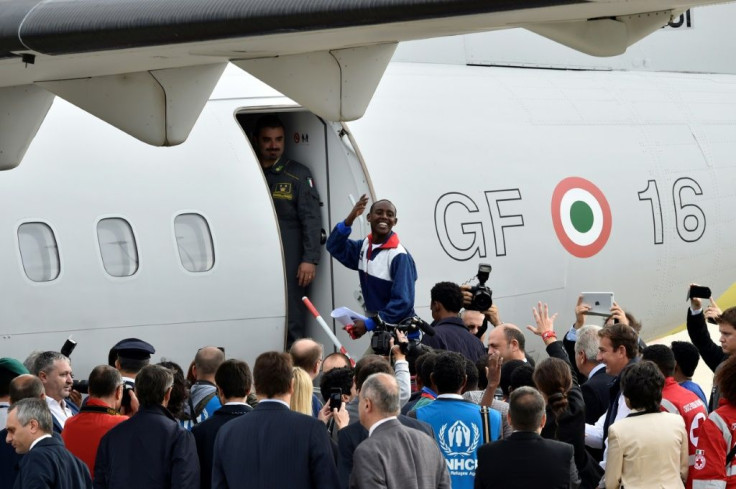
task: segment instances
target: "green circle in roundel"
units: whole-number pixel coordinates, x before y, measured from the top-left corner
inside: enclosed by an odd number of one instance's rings
[[[570,208],[570,219],[573,226],[579,233],[586,233],[593,227],[594,217],[592,209],[586,202],[580,201],[575,201]]]

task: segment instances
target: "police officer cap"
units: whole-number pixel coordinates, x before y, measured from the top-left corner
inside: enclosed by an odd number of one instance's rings
[[[0,371],[8,372],[17,376],[24,374],[28,374],[29,372],[22,363],[15,359],[6,357],[4,358],[0,358]]]
[[[111,350],[117,352],[117,355],[124,358],[145,360],[143,359],[149,359],[155,352],[154,346],[142,340],[135,338],[127,338],[117,343]]]

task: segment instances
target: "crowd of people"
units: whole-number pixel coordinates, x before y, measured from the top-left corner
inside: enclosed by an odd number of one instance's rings
[[[691,342],[646,346],[640,337],[641,323],[615,303],[602,326],[588,324],[590,306],[580,298],[575,306],[575,323],[559,338],[546,304],[537,304],[529,332],[544,343],[548,358],[532,358],[527,352],[525,335],[517,325],[502,321],[498,306],[491,303],[482,308],[483,290],[444,281],[431,289],[432,324],[423,336],[416,328],[391,328],[414,315],[416,265],[394,231],[398,211],[389,200],[378,200],[369,207],[364,195],[331,233],[325,247],[338,262],[358,272],[366,314],[346,329],[356,339],[371,331],[375,351],[366,353],[355,365],[343,353],[324,355],[323,346],[304,335],[300,313],[290,310],[286,352],[270,351],[259,354],[252,366],[209,345],[199,349],[186,370],[172,362],[151,363],[155,348],[141,339],[127,338],[112,347],[107,362],[89,372],[86,398],[74,388],[70,358],[56,351],[33,352],[22,362],[13,358],[0,358],[0,426],[4,426],[0,462],[0,488],[188,489],[193,488],[388,489],[639,488],[736,489],[736,357],[736,307],[721,311],[713,300],[692,298],[686,323]],[[283,159],[284,130],[278,119],[259,119],[256,132],[259,156],[275,197],[284,201],[279,217],[294,217],[288,232],[299,233],[294,203],[318,199],[311,177],[298,163]],[[305,289],[314,277],[316,261],[312,239],[292,248],[290,291]],[[691,378],[701,356],[716,375],[710,400]],[[366,211],[372,234],[351,241],[352,223]],[[721,336],[719,346],[710,339],[707,322],[717,323]]]
[[[736,342],[736,308],[721,312],[713,300],[707,308],[694,298],[686,316],[692,342],[645,346],[640,339],[636,319],[616,306],[603,326],[586,325],[586,304],[577,303],[575,324],[558,340],[553,316],[541,302],[534,310],[534,326],[526,327],[544,343],[548,357],[534,359],[527,355],[525,336],[516,325],[500,322],[498,307],[481,312],[460,313],[469,296],[460,286],[443,281],[432,289],[435,335],[424,337],[433,346],[406,354],[406,336],[398,334],[389,356],[366,354],[354,365],[340,352],[324,356],[323,346],[309,338],[295,340],[288,352],[264,352],[251,367],[213,346],[199,349],[187,371],[172,362],[152,363],[153,345],[131,337],[113,346],[108,363],[89,372],[86,397],[73,389],[71,361],[58,351],[33,352],[25,360],[0,358],[0,420],[5,428],[0,467],[0,487],[109,488],[232,488],[236,487],[355,488],[567,488],[736,487],[733,464],[736,417],[736,359],[729,358]],[[701,355],[716,373],[710,401],[691,377]],[[707,320],[716,321],[721,333],[720,347],[707,336]]]

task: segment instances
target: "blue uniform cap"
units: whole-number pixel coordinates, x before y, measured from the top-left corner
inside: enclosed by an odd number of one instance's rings
[[[149,343],[137,338],[128,338],[123,340],[122,340],[112,347],[112,351],[116,352],[117,356],[121,356],[125,358],[136,359],[149,359],[151,355],[155,353],[154,347]]]

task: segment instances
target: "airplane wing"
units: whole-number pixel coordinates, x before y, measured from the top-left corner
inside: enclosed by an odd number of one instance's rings
[[[398,42],[521,26],[586,53],[597,55],[616,55],[691,6],[714,2],[710,0],[198,0],[7,0],[0,2],[0,104],[4,109],[0,115],[0,170],[17,166],[57,95],[143,141],[155,145],[177,145],[185,140],[227,63],[232,62],[327,120],[355,120],[363,115]]]

